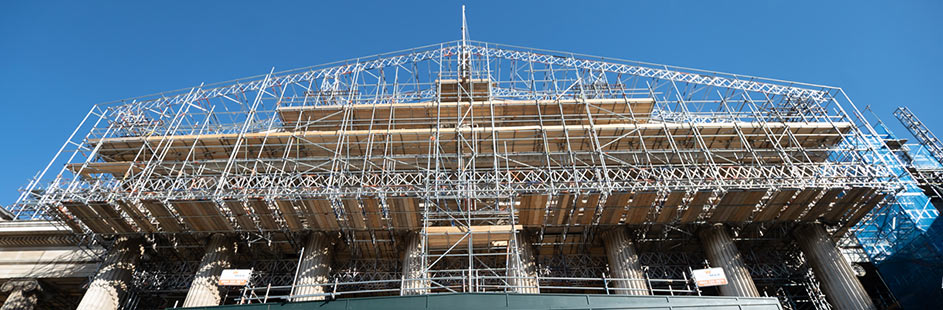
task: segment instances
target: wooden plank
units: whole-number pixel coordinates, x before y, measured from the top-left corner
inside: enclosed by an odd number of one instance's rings
[[[714,209],[709,219],[710,222],[745,222],[753,212],[759,202],[765,195],[767,191],[765,189],[759,190],[747,190],[735,189],[727,192]]]
[[[224,200],[224,203],[226,206],[234,216],[238,225],[241,230],[256,231],[259,229],[255,222],[253,218],[251,217],[245,202],[240,200]]]
[[[413,197],[391,197],[387,199],[389,205],[391,217],[393,221],[394,228],[399,229],[408,229],[412,230],[420,228],[420,217],[418,203],[418,199]]]
[[[817,200],[812,207],[806,214],[802,216],[802,221],[813,221],[817,219],[821,216],[828,210],[830,206],[835,200],[838,195],[842,193],[843,189],[839,188],[830,188],[824,193],[822,197]]]
[[[353,198],[347,198],[345,199],[341,199],[347,219],[347,225],[354,229],[362,230],[367,228],[362,208],[361,208],[359,199]]]
[[[836,236],[842,236],[849,229],[855,225],[887,196],[888,194],[880,193],[871,196],[871,197],[859,206],[851,216],[847,219],[843,225],[836,234]]]
[[[300,231],[304,229],[304,227],[298,214],[295,204],[297,200],[277,200],[273,202],[278,209],[286,225],[290,231]]]
[[[313,205],[306,200],[299,200],[298,203],[299,208],[298,209],[304,218],[306,223],[306,227],[311,230],[322,230],[322,219],[319,218],[320,214]]]
[[[753,190],[747,191],[747,195],[742,202],[740,206],[736,207],[732,215],[728,219],[728,221],[738,223],[746,222],[756,209],[761,200],[766,196],[768,191],[764,188],[759,190]]]
[[[333,209],[331,201],[327,199],[305,199],[302,202],[305,207],[305,213],[308,218],[309,216],[309,225],[312,230],[319,230],[332,231],[337,230],[341,227],[338,222],[337,216]]]
[[[115,207],[106,202],[90,202],[89,206],[99,214],[111,227],[116,233],[133,233],[137,231],[131,227],[131,225],[122,218],[115,208]]]
[[[127,214],[128,214],[139,230],[141,230],[147,233],[152,233],[157,232],[157,227],[151,223],[147,216],[138,208],[130,201],[122,200],[118,200],[114,202]]]
[[[219,204],[214,201],[195,201],[193,204],[194,207],[198,207],[203,214],[211,224],[214,230],[219,231],[234,231],[234,228],[226,215],[222,211]]]
[[[76,203],[72,204],[66,204],[66,207],[94,232],[99,233],[114,233],[113,229],[97,214],[87,204],[81,203]]]
[[[446,121],[457,118],[458,114],[471,110],[475,116],[480,118],[479,122],[490,122],[489,115],[496,115],[496,122],[509,121],[520,124],[524,118],[525,123],[538,123],[542,117],[545,124],[559,118],[561,108],[564,115],[585,114],[584,103],[591,103],[590,111],[596,116],[614,112],[626,115],[634,115],[634,119],[603,117],[597,117],[595,124],[618,122],[645,122],[650,115],[653,107],[654,100],[646,98],[631,98],[629,99],[606,99],[514,100],[495,99],[491,101],[463,102],[429,102],[397,103],[378,105],[316,105],[280,107],[277,112],[285,127],[293,127],[301,121],[303,127],[313,129],[330,129],[343,119],[342,112],[345,108],[352,111],[350,118],[356,123],[358,129],[367,129],[372,122],[375,128],[386,128],[391,116],[401,119],[405,118],[416,119],[435,119],[437,115]],[[432,124],[418,124],[414,122],[394,123],[392,128],[415,128],[433,126]],[[576,123],[589,124],[585,118],[568,119],[570,124]]]
[[[784,190],[777,191],[765,204],[761,205],[760,209],[757,214],[753,219],[754,222],[762,222],[771,221],[777,218],[786,206],[788,202],[792,200],[793,196],[800,190],[796,189],[782,189]]]
[[[234,151],[232,146],[242,138],[245,148],[238,150],[239,154],[251,151],[266,158],[298,158],[330,156],[342,134],[350,145],[364,145],[367,141],[376,137],[377,132],[373,130],[331,130],[262,132],[241,134],[183,135],[166,137],[158,136],[109,138],[102,140],[91,139],[88,143],[93,144],[101,143],[100,154],[113,160],[109,165],[119,162],[131,166],[136,158],[151,158],[155,156],[147,146],[162,143],[169,143],[174,149],[163,157],[166,161],[227,159]],[[444,152],[452,153],[456,151],[453,141],[458,141],[458,135],[488,134],[497,139],[515,142],[509,145],[511,152],[533,150],[545,147],[551,151],[560,151],[566,141],[563,132],[583,132],[561,125],[548,126],[531,125],[523,126],[503,126],[491,128],[487,126],[457,128],[453,131],[439,132],[439,139],[445,147]],[[670,149],[668,136],[663,134],[664,130],[673,132],[678,146],[684,149],[698,148],[692,137],[694,128],[688,124],[612,123],[594,126],[599,136],[616,136],[620,133],[636,130],[646,133],[645,143],[655,149]],[[852,123],[831,123],[825,124],[790,122],[770,122],[766,123],[744,123],[738,125],[748,132],[767,128],[778,132],[786,129],[794,131],[810,129],[812,133],[797,137],[803,145],[811,143],[821,145],[838,143],[842,134],[852,128]],[[399,155],[423,155],[427,153],[431,135],[436,134],[436,128],[419,128],[415,129],[392,129],[386,132],[391,147]],[[592,151],[591,135],[583,133],[570,136],[572,151]],[[696,125],[703,132],[726,130],[731,130],[733,125],[728,123],[706,123]],[[734,139],[735,135],[724,134],[705,137],[707,145],[725,144]],[[351,148],[349,156],[365,155],[366,148]],[[298,143],[296,148],[285,149],[282,145],[301,139],[307,143]],[[750,139],[758,148],[770,143],[765,139]],[[669,159],[671,164],[680,162],[680,158],[659,157]],[[481,148],[482,155],[494,151],[487,148]],[[477,165],[491,165],[489,161],[479,161]],[[545,134],[549,137],[547,142],[539,138]],[[761,134],[750,133],[750,138],[759,137]],[[187,152],[195,146],[196,152]],[[823,156],[814,160],[824,160]]]
[[[571,224],[578,224],[586,226],[592,224],[594,219],[601,195],[597,193],[587,194],[577,196],[574,207],[574,213],[580,212]]]
[[[694,194],[694,196],[688,204],[686,209],[682,212],[681,223],[690,223],[695,221],[699,219],[703,211],[706,207],[708,203],[710,198],[713,194],[713,190],[700,190]]]
[[[422,211],[419,207],[419,198],[410,198],[402,200],[404,208],[407,221],[410,229],[417,229],[423,226],[421,221],[422,217],[421,211]]]
[[[110,234],[115,233],[111,226],[106,223],[100,216],[93,211],[91,207],[86,204],[79,202],[62,202],[63,206],[73,215],[77,218],[91,230],[96,233],[103,234]]]
[[[657,216],[655,222],[662,224],[670,223],[674,221],[678,215],[679,206],[680,206],[687,192],[682,191],[674,191],[670,192],[661,208],[657,213]]]
[[[258,219],[258,223],[260,227],[264,230],[279,230],[279,226],[276,221],[274,212],[270,208],[268,203],[260,199],[248,199],[246,203]]]
[[[625,211],[625,209],[632,194],[625,192],[614,192],[608,196],[604,204],[599,224],[601,225],[605,224],[614,225],[620,223]]]
[[[820,188],[808,188],[802,190],[790,201],[786,207],[777,218],[777,221],[796,221],[802,213],[808,209],[812,201],[824,190]]]
[[[547,205],[549,201],[549,195],[538,195],[533,198],[528,206],[533,212],[531,214],[531,221],[534,225],[539,226],[543,225],[546,219]]]
[[[374,198],[362,198],[362,203],[365,213],[367,220],[367,228],[375,230],[385,228],[382,221],[382,215],[380,207],[380,203],[378,199]]]
[[[628,206],[628,209],[626,213],[626,224],[643,224],[645,221],[647,216],[653,208],[654,203],[657,196],[657,192],[641,192],[635,194]]]
[[[79,234],[84,233],[84,229],[79,224],[76,217],[66,212],[66,208],[64,206],[64,201],[61,206],[56,206],[56,208],[51,209],[54,215],[62,221],[68,226],[72,229],[72,231]]]
[[[849,209],[870,197],[872,192],[874,191],[873,188],[856,187],[846,191],[845,195],[840,198],[825,215],[824,218],[825,222],[830,223],[837,223]]]
[[[526,226],[535,227],[542,226],[546,217],[546,211],[547,203],[549,199],[549,195],[520,195],[520,204],[518,208],[520,224]]]
[[[208,226],[207,220],[199,216],[198,215],[199,211],[193,209],[189,201],[170,201],[169,205],[173,207],[176,212],[180,217],[181,221],[187,225],[191,231],[213,231]]]
[[[162,202],[155,200],[142,200],[141,203],[144,208],[155,218],[160,226],[160,230],[167,232],[182,232],[183,228],[178,221],[177,217],[173,215],[170,211]]]
[[[750,209],[747,211],[751,211],[761,197],[755,197],[758,191],[750,190],[734,189],[725,193],[724,195],[713,210],[708,220],[710,222],[735,222],[738,214],[744,213],[744,209]],[[765,193],[764,189],[761,193]]]
[[[556,197],[553,206],[550,210],[551,216],[548,223],[552,225],[562,225],[566,222],[568,217],[573,210],[574,202],[576,195],[567,193]]]
[[[218,204],[213,201],[205,200],[176,200],[170,201],[170,205],[174,207],[180,215],[183,221],[193,230],[207,232],[234,231],[232,225],[224,216],[219,209]]]
[[[713,210],[708,220],[710,222],[725,222],[729,216],[733,213],[733,209],[743,201],[746,195],[744,191],[739,189],[735,189],[726,192]]]
[[[845,224],[851,226],[855,225],[862,218],[882,201],[888,195],[884,193],[875,193],[871,192],[873,193],[865,199],[860,200],[860,203],[856,205],[852,212],[847,213],[847,217],[844,218]]]

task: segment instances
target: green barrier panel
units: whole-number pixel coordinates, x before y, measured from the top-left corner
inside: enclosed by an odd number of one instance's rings
[[[323,310],[424,309],[466,310],[479,309],[533,309],[626,309],[667,310],[671,309],[746,310],[783,310],[777,298],[751,298],[704,296],[627,296],[605,295],[551,294],[532,295],[528,294],[473,293],[460,293],[458,294],[437,294],[417,296],[393,296],[352,298],[329,301],[299,302],[293,303],[272,303],[245,305],[231,305],[215,307],[187,308],[188,309],[223,310],[291,310],[314,309]]]

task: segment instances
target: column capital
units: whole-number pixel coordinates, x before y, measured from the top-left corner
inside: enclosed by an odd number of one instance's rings
[[[7,293],[15,291],[29,292],[32,291],[42,291],[42,287],[36,279],[30,278],[20,278],[18,279],[11,279],[7,281],[0,287],[0,291]]]
[[[142,239],[128,236],[119,236],[112,247],[104,258],[101,266],[92,280],[77,308],[83,310],[118,309],[122,299],[127,291],[128,286],[131,282],[135,268],[141,255]]]
[[[618,234],[625,234],[629,233],[629,231],[626,227],[622,226],[617,226],[617,227],[606,230],[602,232],[599,236],[604,239],[607,239],[612,237],[613,235]]]
[[[720,223],[713,223],[704,226],[698,229],[697,230],[697,234],[702,237],[706,234],[712,232],[720,230],[727,234],[729,234],[730,233],[728,228],[726,224]]]

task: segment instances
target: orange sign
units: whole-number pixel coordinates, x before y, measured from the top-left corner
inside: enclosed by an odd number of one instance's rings
[[[217,285],[226,286],[243,286],[247,285],[251,277],[252,271],[251,269],[224,269],[221,274]]]
[[[706,269],[698,269],[692,271],[692,275],[694,279],[697,286],[700,287],[727,285],[728,282],[723,269],[721,268],[708,268]]]

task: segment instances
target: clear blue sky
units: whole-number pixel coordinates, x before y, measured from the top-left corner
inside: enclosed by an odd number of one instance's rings
[[[460,1],[430,1],[405,4],[398,1],[276,2],[210,1],[85,3],[78,1],[5,1],[0,6],[0,132],[4,133],[3,151],[0,155],[0,204],[7,205],[16,200],[18,188],[43,167],[93,104],[269,72],[270,68],[288,69],[458,39]],[[700,1],[524,1],[466,1],[471,38],[476,40],[613,57],[843,87],[859,107],[870,105],[889,123],[897,124],[890,113],[898,105],[907,105],[938,134],[943,135],[941,100],[933,91],[943,86],[943,1],[860,1],[836,3],[829,1],[725,1],[707,4]]]

